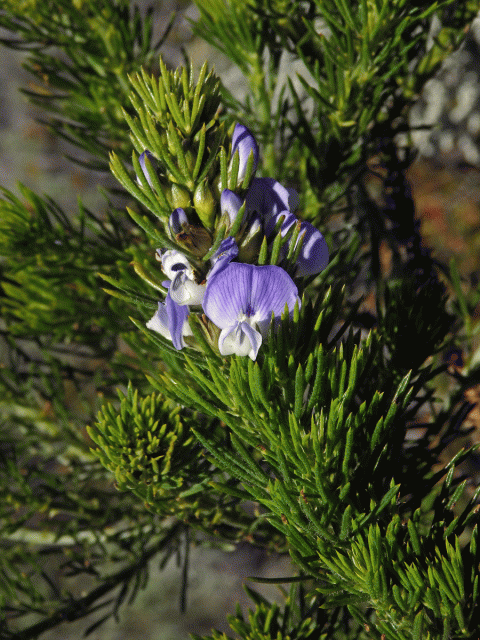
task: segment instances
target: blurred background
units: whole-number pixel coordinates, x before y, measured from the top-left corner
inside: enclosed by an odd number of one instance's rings
[[[464,46],[450,57],[437,76],[428,82],[411,115],[411,127],[420,127],[413,135],[419,153],[408,174],[425,242],[443,262],[455,256],[461,274],[477,283],[480,260],[480,17],[476,17],[469,31]],[[276,577],[290,575],[289,561],[243,546],[230,553],[202,546],[192,548],[186,613],[180,613],[181,568],[172,560],[162,572],[152,563],[149,584],[133,604],[121,608],[119,623],[109,621],[90,636],[93,640],[183,640],[191,632],[206,634],[213,627],[227,631],[226,614],[234,611],[236,602],[247,608],[249,602],[241,586],[248,576]],[[49,134],[46,128],[37,120],[40,114],[18,90],[28,86],[32,78],[21,68],[23,53],[2,48],[0,70],[0,185],[17,193],[15,183],[19,180],[36,192],[49,195],[67,210],[77,211],[77,196],[81,197],[86,206],[96,211],[105,201],[92,174],[66,160],[65,154],[79,155],[79,151]],[[153,5],[157,13],[157,36],[162,33],[173,10],[177,15],[175,25],[163,50],[164,60],[173,67],[183,63],[183,48],[198,68],[207,59],[231,91],[238,96],[243,90],[242,77],[219,53],[192,36],[189,20],[197,18],[196,10],[187,2],[142,2],[141,6]],[[78,638],[93,619],[64,625],[43,635],[41,639]],[[281,597],[276,586],[257,585],[248,583],[270,598]],[[472,415],[472,421],[480,423],[480,416]]]

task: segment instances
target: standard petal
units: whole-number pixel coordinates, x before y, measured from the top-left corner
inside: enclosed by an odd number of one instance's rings
[[[234,130],[232,138],[232,149],[231,156],[233,157],[237,150],[239,154],[239,161],[238,182],[240,183],[244,178],[246,174],[247,163],[251,153],[253,153],[254,164],[253,167],[254,174],[258,163],[259,149],[256,141],[250,130],[244,125],[237,123]]]
[[[282,315],[286,304],[291,312],[298,298],[298,289],[286,271],[277,266],[257,266],[240,263],[231,263],[207,283],[207,288],[203,302],[203,308],[208,318],[221,329],[229,328],[239,321],[247,320],[251,323],[268,321],[273,313],[276,318]]]
[[[288,196],[288,202],[289,206],[288,207],[290,211],[294,213],[298,208],[300,203],[300,199],[298,194],[296,190],[292,188],[288,187],[286,189],[289,195]]]
[[[254,329],[246,322],[239,322],[232,326],[224,329],[220,333],[218,345],[221,355],[228,355],[235,354],[241,356],[250,356],[252,360],[255,360],[262,342],[262,335]]]
[[[161,252],[161,257],[162,267],[164,272],[170,280],[173,280],[179,271],[184,271],[193,277],[193,272],[190,264],[187,258],[180,252],[176,250],[167,250]]]
[[[248,315],[251,287],[253,269],[258,268],[252,265],[240,263],[230,263],[212,278],[209,278],[203,304],[204,311],[211,321],[221,329],[225,329],[234,326],[239,319]]]
[[[308,222],[304,221],[301,225],[299,240],[304,234],[303,242],[297,262],[297,270],[295,276],[301,277],[319,273],[328,266],[329,256],[329,251],[326,241],[321,232]]]
[[[285,270],[277,266],[271,265],[255,267],[252,275],[251,292],[251,306],[254,312],[253,321],[260,323],[270,319],[273,313],[274,317],[280,317],[286,305],[291,313],[293,311],[295,304],[298,299],[298,290],[294,282]]]

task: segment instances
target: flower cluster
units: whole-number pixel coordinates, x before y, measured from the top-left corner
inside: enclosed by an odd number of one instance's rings
[[[297,286],[293,279],[318,273],[327,266],[329,254],[323,235],[308,222],[301,222],[293,215],[299,200],[297,194],[271,178],[253,178],[243,198],[233,190],[223,189],[220,195],[219,220],[227,229],[238,228],[239,232],[224,239],[209,260],[191,262],[181,251],[157,249],[157,257],[168,280],[163,283],[168,290],[165,302],[160,302],[156,314],[147,322],[147,327],[170,339],[177,350],[186,346],[188,337],[193,335],[188,320],[191,309],[201,307],[209,323],[214,324],[218,350],[221,355],[236,354],[256,358],[264,336],[272,320],[277,323],[286,307],[291,314],[296,304],[300,305]],[[280,265],[259,266],[255,264],[263,237],[270,238],[280,231],[281,236],[287,234],[293,225],[297,225],[295,247],[301,242],[292,277]],[[230,167],[235,167],[239,192],[247,171],[255,171],[258,161],[258,146],[252,134],[245,126],[237,124],[233,133]],[[191,235],[192,227],[184,210],[177,207],[169,218],[169,232],[176,241],[184,235]],[[280,258],[285,256],[291,241],[290,237],[283,246]],[[208,250],[206,245],[200,250],[205,256]],[[201,228],[202,232],[211,240],[206,230]]]

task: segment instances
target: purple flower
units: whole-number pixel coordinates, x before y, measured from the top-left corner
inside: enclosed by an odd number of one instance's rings
[[[152,154],[149,150],[145,150],[139,157],[138,160],[144,175],[148,183],[151,187],[153,186],[152,181],[150,177],[146,167],[145,158],[148,158],[149,162],[153,164],[154,160],[154,156]],[[141,179],[137,176],[137,181],[141,184]]]
[[[222,355],[236,354],[244,356],[248,355],[254,361],[262,342],[262,335],[266,330],[273,316],[278,320],[286,306],[292,313],[295,303],[299,301],[297,288],[288,274],[278,266],[257,266],[240,263],[231,263],[208,282],[203,304],[203,308],[208,318],[222,330],[219,337],[218,347]]]
[[[193,335],[188,323],[187,319],[189,312],[188,306],[175,303],[168,292],[165,303],[159,303],[157,311],[151,319],[147,322],[146,327],[159,333],[164,337],[172,341],[175,349],[180,350],[187,345],[183,337]]]
[[[301,221],[300,230],[295,246],[303,239],[302,245],[296,262],[297,266],[295,277],[302,277],[319,273],[328,266],[329,256],[328,247],[324,237],[312,224],[307,221]],[[284,218],[280,228],[281,235],[284,236],[289,230],[298,220],[293,214],[287,211],[282,211],[272,216],[266,228],[266,233],[267,237],[272,233],[279,219]],[[290,239],[282,249],[284,256],[287,248],[290,244]]]
[[[253,156],[253,172],[254,174],[258,163],[259,150],[257,143],[253,135],[247,127],[241,124],[237,123],[234,130],[232,138],[232,146],[231,157],[233,157],[238,150],[239,157],[239,166],[237,184],[241,183],[245,177],[248,160],[252,152]]]
[[[280,212],[294,210],[298,204],[298,196],[294,190],[285,188],[278,182],[272,178],[254,178],[246,195],[246,209],[248,213],[255,212],[260,215],[266,225],[270,221],[271,217]]]

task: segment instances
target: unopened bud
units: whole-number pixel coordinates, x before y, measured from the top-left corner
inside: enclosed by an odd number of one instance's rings
[[[196,212],[201,221],[207,229],[212,229],[215,217],[215,205],[216,203],[211,190],[206,183],[200,183],[195,190],[193,199]]]
[[[170,198],[169,198],[172,208],[188,208],[191,204],[189,191],[183,187],[175,183],[173,183],[171,187]]]

